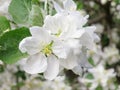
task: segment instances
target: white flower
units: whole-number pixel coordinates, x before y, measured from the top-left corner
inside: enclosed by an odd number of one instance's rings
[[[3,65],[4,64],[2,60],[0,60],[0,65]]]
[[[90,86],[90,90],[95,90],[95,88],[99,85],[100,85],[104,88],[105,87],[107,87],[107,85],[108,85],[113,82],[110,82],[111,79],[115,77],[116,73],[115,74],[113,69],[107,69],[109,70],[104,69],[103,65],[99,64],[97,67],[90,69],[89,68],[89,72],[93,75],[93,79],[88,79],[84,77],[85,78],[78,79],[82,82],[85,83],[89,83],[93,84]]]
[[[112,45],[111,45],[108,47],[104,48],[104,51],[102,56],[105,61],[107,61],[108,65],[109,63],[110,65],[115,63],[119,61],[120,58],[119,51],[113,43]]]
[[[60,77],[56,77],[55,80],[51,81],[42,82],[44,83],[41,90],[72,90],[72,88],[68,85],[65,83],[65,77],[63,76],[58,76]]]
[[[63,7],[62,7],[57,3],[54,1],[53,0],[55,11],[56,9],[57,13],[63,13],[67,15],[65,16],[69,15],[67,16],[72,20],[74,20],[74,24],[72,21],[72,24],[78,25],[76,26],[80,28],[84,26],[82,25],[85,25],[88,20],[87,20],[89,16],[87,15],[84,17],[81,13],[81,12],[76,10],[76,6],[77,7],[74,1],[72,0],[63,0],[62,5],[63,3]]]
[[[47,31],[40,27],[34,26],[36,27],[32,27],[31,26],[30,31],[32,35],[31,37],[27,37],[23,39],[20,43],[19,48],[23,53],[26,52],[30,55],[26,60],[24,60],[23,68],[26,72],[31,74],[42,73],[44,72],[44,75],[46,79],[50,79],[51,80],[53,79],[58,75],[59,71],[59,63],[58,59],[59,57],[62,58],[62,57],[65,58],[66,56],[64,52],[65,51],[64,50],[60,44],[58,45],[55,41],[54,43],[53,39]],[[59,52],[63,52],[64,53],[61,53]]]
[[[55,36],[56,40],[58,40],[62,42],[62,47],[63,45],[66,49],[67,57],[66,59],[62,59],[60,60],[61,65],[68,69],[72,69],[76,66],[78,66],[79,65],[75,63],[77,63],[81,60],[80,59],[78,60],[80,54],[82,50],[80,50],[84,47],[88,49],[90,49],[95,50],[94,45],[95,47],[95,42],[99,41],[99,38],[94,32],[96,28],[94,26],[84,27],[85,23],[86,24],[88,16],[86,16],[84,17],[80,12],[76,11],[76,7],[75,3],[71,0],[66,0],[64,1],[63,2],[63,8],[59,6],[56,2],[54,2],[55,8],[56,9],[58,13],[53,16],[48,15],[45,19],[43,27],[47,29],[51,34],[54,38]],[[85,58],[84,61],[85,59],[84,63],[88,60]],[[83,60],[80,61],[83,62]],[[86,57],[85,55],[83,56]]]
[[[107,2],[107,0],[101,0],[102,5],[103,4],[106,4]]]
[[[69,31],[70,32],[70,30],[72,31],[72,30],[76,32],[77,34],[78,35],[74,35],[76,33],[72,32],[71,32],[71,34],[74,33],[73,35],[76,36],[79,36],[80,40],[80,44],[81,44],[89,49],[95,50],[94,45],[95,47],[95,42],[98,42],[100,40],[98,36],[99,35],[97,35],[94,33],[96,28],[95,26],[91,26],[85,27],[83,26],[87,23],[88,19],[87,21],[88,17],[88,15],[84,16],[78,11],[76,9],[76,5],[73,0],[67,0],[63,1],[63,8],[55,2],[54,1],[54,6],[56,10],[58,13],[58,14],[62,14],[66,17],[65,18],[69,18],[68,19],[66,23],[69,24],[70,29],[71,28]],[[67,19],[64,19],[63,22],[65,23],[65,20]],[[72,25],[72,29],[70,26]],[[64,24],[65,25],[67,26],[68,25]],[[81,35],[79,34],[80,32],[81,34]],[[79,37],[75,37],[77,38]],[[76,30],[78,31],[75,31]]]
[[[45,20],[44,25],[43,27],[47,29],[55,39],[61,42],[61,45],[65,47],[66,48],[65,52],[67,53],[67,59],[64,59],[60,60],[62,64],[65,68],[69,68],[70,69],[74,67],[75,65],[76,67],[76,59],[75,61],[76,56],[73,52],[79,53],[80,47],[81,49],[81,46],[79,42],[79,39],[84,32],[84,30],[78,30],[77,25],[72,22],[74,22],[74,18],[71,17],[73,16],[70,16],[64,13],[59,14],[61,13],[57,14],[53,16],[47,16]],[[79,50],[78,49],[79,47]]]
[[[56,77],[58,73],[59,69],[59,64],[65,68],[69,69],[73,69],[75,67],[83,66],[87,67],[88,63],[86,64],[85,64],[87,60],[86,53],[87,52],[83,52],[83,48],[87,49],[91,49],[94,50],[95,42],[98,41],[99,37],[94,33],[95,29],[95,27],[93,26],[88,27],[84,27],[85,23],[86,24],[88,16],[84,16],[79,13],[81,12],[76,11],[76,7],[75,3],[71,0],[65,0],[63,2],[65,10],[64,9],[62,10],[58,13],[53,16],[48,15],[45,19],[44,22],[44,24],[42,28],[38,27],[34,27],[30,28],[30,31],[32,35],[31,37],[28,37],[22,40],[19,47],[22,52],[27,52],[30,56],[26,61],[25,59],[26,62],[23,67],[24,67],[25,71],[32,74],[45,72],[44,76],[48,79],[48,78],[52,79]],[[62,8],[58,6],[56,9]],[[55,1],[54,3],[57,5]],[[53,63],[53,67],[52,65]],[[57,66],[58,64],[58,68]]]

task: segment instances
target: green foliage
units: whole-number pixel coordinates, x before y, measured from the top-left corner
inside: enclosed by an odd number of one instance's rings
[[[120,0],[113,0],[118,4],[120,4]]]
[[[32,1],[30,0],[12,0],[9,7],[9,13],[11,14],[14,21],[15,22],[21,24],[26,23],[28,21],[30,12],[32,8]]]
[[[94,60],[93,60],[91,56],[90,58],[89,56],[88,61],[92,66],[95,66]]]
[[[10,24],[6,17],[2,16],[0,16],[0,35],[6,30],[11,28],[10,25]]]
[[[85,77],[85,78],[90,79],[94,79],[94,76],[90,73],[88,73]]]
[[[15,74],[15,76],[22,79],[22,80],[26,80],[26,76],[24,71],[18,70]]]
[[[12,1],[9,7],[9,12],[11,15],[15,23],[20,24],[24,24],[30,26],[42,26],[43,22],[43,18],[41,10],[39,6],[40,5],[35,4],[37,3],[37,0],[12,0]]]
[[[40,7],[36,5],[32,5],[32,9],[30,13],[29,19],[28,23],[29,21],[30,26],[42,26],[43,24],[43,18]]]
[[[103,87],[100,85],[98,85],[95,90],[103,90]]]
[[[77,4],[77,9],[79,10],[83,9],[83,3],[79,1]]]
[[[2,65],[0,65],[0,73],[4,72],[4,66]]]
[[[40,1],[38,0],[32,0],[32,3],[35,4],[39,4]]]
[[[12,90],[19,90],[20,87],[24,86],[24,82],[18,82],[17,84],[12,86],[11,89]]]
[[[102,34],[101,39],[101,43],[103,47],[104,47],[108,46],[110,42],[109,38],[106,34]]]
[[[14,63],[22,58],[26,56],[26,54],[22,54],[19,50],[18,48],[20,41],[24,38],[28,36],[30,36],[30,34],[29,29],[22,27],[24,28],[21,28],[14,30],[9,31],[3,34],[0,38],[0,48],[1,46],[0,51],[0,60],[3,60],[3,62],[10,64]]]

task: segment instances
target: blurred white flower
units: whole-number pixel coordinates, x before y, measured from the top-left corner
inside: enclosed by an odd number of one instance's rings
[[[91,83],[90,90],[95,90],[96,89],[98,85],[100,85],[104,88],[109,87],[107,86],[111,85],[109,84],[114,82],[111,82],[111,79],[115,78],[116,74],[113,69],[106,69],[108,70],[104,69],[104,66],[100,64],[95,67],[96,68],[89,69],[89,72],[93,75],[93,79],[88,79],[84,77],[85,78],[79,78],[79,81],[85,84],[87,83]]]
[[[44,83],[41,90],[72,90],[72,89],[69,85],[65,83],[65,77],[63,76],[58,76],[60,77],[56,77],[55,80],[51,81],[48,81],[44,82]]]
[[[111,45],[108,47],[104,48],[103,57],[103,58],[107,63],[111,65],[112,64],[117,62],[117,60],[118,62],[120,58],[119,51],[115,46],[114,44],[112,45]]]
[[[102,4],[106,4],[108,0],[100,0]]]
[[[70,86],[69,85],[65,83],[65,77],[63,76],[56,77],[53,81],[41,81],[40,79],[36,79],[37,76],[35,75],[34,77],[33,75],[27,78],[30,78],[25,81],[25,84],[22,88],[21,86],[21,90],[72,90]]]
[[[114,43],[118,43],[120,39],[119,37],[117,28],[113,28],[115,29],[112,29],[111,38],[113,42]]]
[[[96,28],[95,32],[99,34],[101,34],[104,30],[104,26],[101,24],[97,23],[96,25],[95,23]]]
[[[0,60],[0,65],[3,65],[4,64],[2,60]]]
[[[3,90],[11,90],[11,87],[15,85],[16,85],[16,79],[14,75],[14,74],[17,70],[15,65],[6,65],[8,66],[4,67],[3,66],[4,70],[3,72],[0,72],[0,89]]]
[[[118,5],[117,5],[116,9],[120,11],[120,4]]]

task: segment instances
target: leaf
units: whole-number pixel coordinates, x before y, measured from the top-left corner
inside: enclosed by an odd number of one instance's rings
[[[31,10],[32,6],[31,3],[33,2],[30,0],[12,0],[9,7],[9,10],[8,10],[12,17],[15,23],[22,24],[27,22],[29,18],[29,14]]]
[[[95,90],[103,90],[103,87],[100,85],[98,85]]]
[[[93,60],[91,56],[90,58],[89,56],[88,61],[92,66],[95,66],[94,60]]]
[[[85,78],[90,79],[94,79],[94,76],[90,73],[88,73],[85,77]]]
[[[6,17],[2,16],[0,16],[0,35],[2,35],[4,31],[11,28],[10,25],[10,24]]]
[[[32,5],[32,9],[30,13],[29,19],[28,23],[29,21],[30,26],[42,26],[43,24],[43,18],[42,13],[40,7],[36,5]]]
[[[24,38],[31,35],[28,28],[23,28],[25,27],[14,30],[9,31],[3,34],[0,38],[0,60],[1,60],[6,63],[11,64],[16,62],[22,58],[27,56],[26,55],[26,54],[21,53],[18,48],[20,41]]]
[[[77,9],[79,10],[83,9],[83,4],[80,0],[77,4]]]
[[[118,4],[120,4],[120,0],[113,0]]]
[[[103,48],[109,45],[110,44],[110,40],[107,34],[102,34],[101,37],[101,43]]]

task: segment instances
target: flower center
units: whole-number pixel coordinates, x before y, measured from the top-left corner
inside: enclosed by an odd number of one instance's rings
[[[46,56],[48,56],[52,53],[52,49],[53,41],[51,41],[50,44],[44,46],[44,49],[43,47],[42,51]]]
[[[55,36],[59,37],[62,32],[59,28],[59,30],[57,34],[56,32]]]

